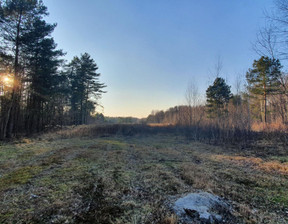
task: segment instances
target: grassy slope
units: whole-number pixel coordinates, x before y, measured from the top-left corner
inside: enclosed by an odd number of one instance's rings
[[[234,207],[236,215],[242,218],[244,223],[288,223],[287,215],[288,199],[288,157],[284,149],[275,149],[266,145],[254,147],[240,151],[232,147],[221,147],[208,145],[196,142],[187,142],[183,137],[159,134],[155,136],[81,138],[28,140],[13,144],[4,144],[0,146],[0,217],[0,223],[130,223],[176,223],[177,218],[169,209],[169,205],[173,200],[183,194],[200,190],[211,192],[230,200]]]

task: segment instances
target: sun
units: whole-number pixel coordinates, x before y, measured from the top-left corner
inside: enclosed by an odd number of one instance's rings
[[[10,82],[10,78],[8,77],[4,77],[3,80],[4,83],[9,83]]]
[[[12,78],[8,76],[5,76],[2,78],[3,84],[8,86],[12,84],[13,83],[13,79]]]

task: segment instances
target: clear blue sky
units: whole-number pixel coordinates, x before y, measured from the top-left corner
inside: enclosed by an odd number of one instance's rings
[[[145,117],[154,109],[164,109],[185,103],[184,95],[187,85],[191,80],[195,80],[200,91],[204,95],[208,86],[213,80],[213,70],[218,57],[222,58],[223,66],[222,75],[233,88],[236,76],[240,74],[244,75],[255,59],[259,57],[252,49],[251,44],[255,39],[257,30],[266,22],[262,11],[269,10],[273,5],[273,0],[134,0],[43,0],[50,14],[46,21],[59,24],[52,35],[60,48],[67,52],[66,59],[70,60],[76,55],[86,52],[92,56],[98,65],[101,76],[101,81],[107,84],[107,93],[102,96],[101,103],[104,107],[104,112],[99,107],[98,111],[103,112],[107,116],[128,116]]]

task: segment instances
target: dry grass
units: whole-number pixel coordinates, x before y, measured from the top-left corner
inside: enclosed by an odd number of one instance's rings
[[[258,132],[264,131],[269,132],[278,131],[287,133],[288,127],[288,126],[281,121],[277,121],[279,122],[268,123],[266,124],[263,122],[254,122],[251,127],[252,130]]]
[[[165,127],[173,125],[174,124],[168,123],[149,123],[146,125],[153,127]]]
[[[239,219],[239,223],[287,223],[288,189],[286,154],[279,157],[266,151],[265,157],[256,157],[260,148],[251,149],[242,153],[236,148],[228,148],[203,144],[198,142],[188,142],[183,137],[170,134],[165,135],[161,134],[145,136],[140,135],[134,136],[87,137],[88,127],[81,127],[66,132],[41,136],[41,140],[27,139],[14,144],[2,144],[0,152],[0,198],[0,223],[133,223],[145,223],[174,224],[179,222],[178,218],[171,210],[171,203],[179,197],[188,193],[203,190],[219,195],[230,201],[234,208],[234,213]],[[85,137],[78,138],[80,129]]]
[[[260,158],[251,157],[235,156],[220,155],[216,155],[215,158],[215,159],[219,161],[224,160],[230,161],[236,163],[237,163],[238,166],[250,166],[254,168],[255,169],[259,169],[272,173],[279,174],[288,175],[288,163],[282,163],[276,160],[266,161]]]

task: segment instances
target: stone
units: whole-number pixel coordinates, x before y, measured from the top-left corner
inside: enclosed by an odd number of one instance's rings
[[[187,222],[197,221],[205,223],[226,223],[222,216],[227,216],[227,214],[231,217],[231,206],[219,197],[215,195],[205,192],[201,192],[199,193],[193,193],[189,194],[184,197],[178,199],[174,204],[173,209],[177,215],[181,219]]]

